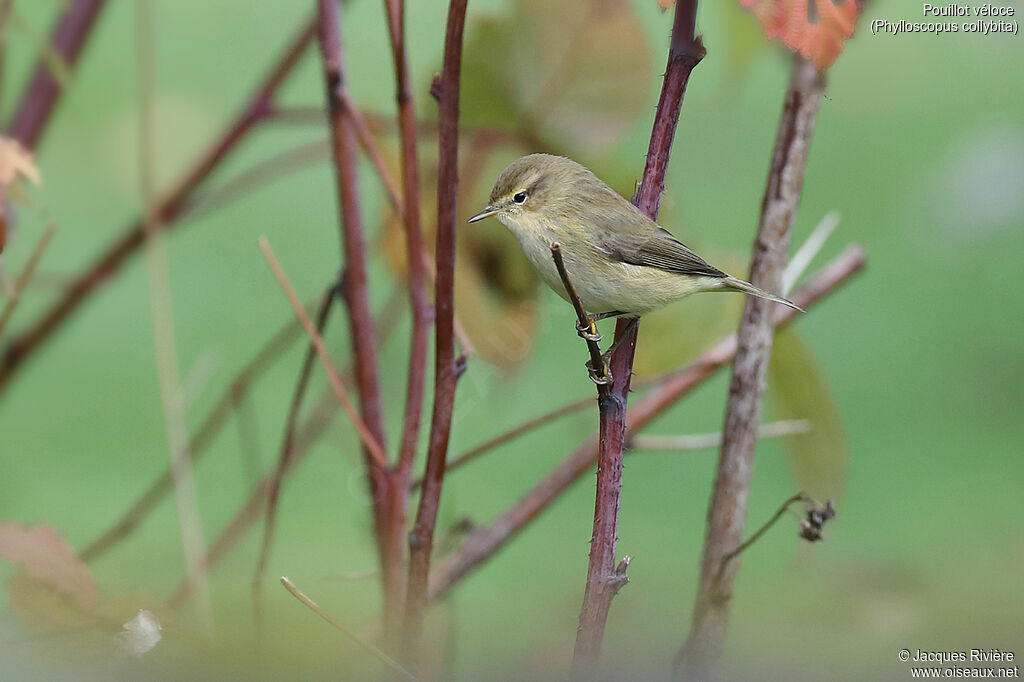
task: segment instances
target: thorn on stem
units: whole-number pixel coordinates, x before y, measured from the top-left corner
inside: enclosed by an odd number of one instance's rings
[[[429,94],[438,102],[440,102],[442,88],[440,75],[435,74],[432,80],[429,90]]]

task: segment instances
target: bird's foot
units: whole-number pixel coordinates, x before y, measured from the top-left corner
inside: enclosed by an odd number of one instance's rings
[[[586,364],[590,379],[598,386],[613,384],[613,378],[607,361],[602,355],[602,367],[595,369],[591,361],[587,361]]]
[[[579,336],[585,340],[599,343],[602,339],[602,337],[598,331],[593,317],[587,317],[587,325],[578,320],[576,324],[576,329]]]

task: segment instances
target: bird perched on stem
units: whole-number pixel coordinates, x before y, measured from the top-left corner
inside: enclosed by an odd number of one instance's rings
[[[544,281],[563,298],[570,300],[552,257],[551,244],[560,244],[566,269],[582,303],[592,321],[618,316],[638,317],[694,293],[709,291],[737,291],[766,299],[801,310],[791,302],[727,274],[710,265],[582,165],[566,157],[534,153],[514,161],[501,173],[493,188],[487,208],[469,219],[470,223],[494,216],[509,228]]]

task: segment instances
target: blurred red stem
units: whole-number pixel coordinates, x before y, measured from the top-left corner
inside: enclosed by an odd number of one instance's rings
[[[732,590],[739,563],[736,557],[725,561],[727,554],[742,543],[765,380],[779,307],[768,301],[748,296],[738,335],[738,342],[723,430],[723,440],[709,513],[699,584],[689,637],[680,652],[676,673],[677,679],[705,679],[720,654],[727,627]],[[777,134],[753,249],[749,281],[768,291],[779,291],[807,162],[812,134],[826,80],[807,59],[796,56]]]
[[[565,458],[517,502],[491,523],[478,527],[469,534],[461,546],[436,567],[431,576],[430,595],[432,599],[444,596],[457,582],[492,556],[544,510],[577,479],[591,469],[598,453],[597,437],[591,437]],[[713,345],[695,361],[666,380],[628,411],[626,427],[627,435],[636,432],[708,378],[732,359],[736,350],[736,334],[731,334]],[[861,247],[849,247],[789,298],[803,309],[808,309],[845,282],[865,265],[865,257]],[[797,312],[786,308],[774,322],[777,327],[787,326],[795,317]]]
[[[193,192],[227,157],[252,128],[270,109],[271,103],[280,85],[295,66],[314,34],[316,21],[308,21],[280,55],[271,70],[235,118],[167,193],[146,211],[162,229],[171,229],[187,204]],[[9,342],[0,359],[0,392],[6,387],[9,380],[26,359],[50,337],[97,287],[115,274],[126,259],[139,250],[144,240],[144,222],[140,218],[104,249],[96,259],[72,280],[56,301],[27,330]]]
[[[36,64],[32,76],[21,96],[19,103],[7,129],[7,135],[18,140],[28,149],[34,149],[46,128],[61,93],[61,87],[54,76],[51,67],[41,55]],[[64,10],[54,27],[49,40],[50,47],[69,68],[73,68],[106,0],[73,0]]]
[[[618,345],[609,362],[614,383],[609,397],[599,400],[601,418],[594,523],[586,586],[573,657],[573,672],[576,677],[592,677],[599,657],[608,612],[614,596],[625,583],[625,564],[617,565],[615,558],[621,486],[623,448],[625,443],[626,411],[638,326],[629,320],[619,319],[613,343]],[[693,69],[704,56],[704,48],[694,32],[697,0],[678,0],[675,6],[668,61],[653,125],[643,176],[633,203],[651,219],[656,220],[676,128],[688,80]]]
[[[454,310],[455,231],[458,172],[458,121],[463,37],[467,0],[451,0],[448,13],[442,72],[440,79],[439,112],[438,214],[435,256],[436,260],[435,385],[432,418],[424,480],[414,526],[409,536],[410,558],[402,648],[407,661],[415,661],[426,606],[429,572],[434,533],[444,478],[457,379],[460,373],[455,351]]]
[[[336,186],[340,208],[344,266],[342,277],[343,294],[346,305],[356,381],[363,420],[378,443],[385,445],[385,432],[379,385],[375,322],[370,308],[366,264],[366,245],[360,205],[356,139],[349,108],[345,106],[346,94],[345,70],[340,11],[336,0],[318,0],[318,29],[327,100],[327,117],[332,139]],[[383,587],[385,623],[395,618],[401,602],[401,537],[394,543],[392,518],[403,513],[392,499],[397,488],[392,485],[390,468],[377,464],[365,446],[363,452],[369,483]]]

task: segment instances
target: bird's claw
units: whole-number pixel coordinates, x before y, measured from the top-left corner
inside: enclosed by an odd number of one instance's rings
[[[579,336],[588,341],[599,343],[603,338],[597,330],[596,325],[593,319],[588,319],[588,323],[584,325],[581,321],[576,321],[576,329]]]
[[[601,363],[603,364],[602,369],[595,369],[590,361],[587,361],[586,366],[587,367],[590,379],[598,386],[613,384],[613,378],[606,362]]]

